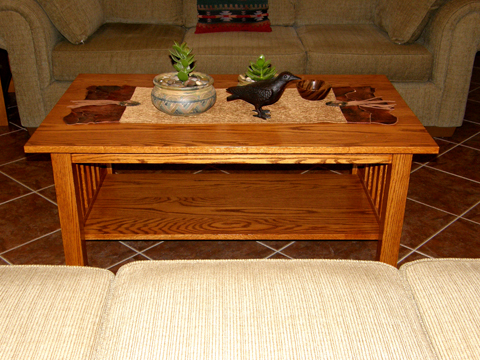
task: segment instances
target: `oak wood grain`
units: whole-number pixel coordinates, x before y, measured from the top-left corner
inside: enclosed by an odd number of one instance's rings
[[[265,164],[378,164],[386,164],[391,162],[392,155],[388,154],[369,154],[359,155],[353,154],[343,155],[337,154],[325,155],[317,154],[313,155],[291,154],[226,154],[223,156],[221,154],[135,154],[72,154],[72,162],[77,163],[107,163],[156,164]]]
[[[281,174],[248,174],[125,174],[107,175],[85,226],[85,239],[278,239],[379,239],[379,225],[360,182],[356,176],[328,174]]]
[[[69,114],[71,101],[84,99],[87,87],[93,85],[127,85],[153,87],[152,80],[155,75],[119,75],[81,74],[73,83],[28,142],[25,147],[26,152],[69,153],[136,153],[153,154],[157,153],[196,154],[370,154],[403,153],[438,153],[438,147],[386,77],[381,75],[302,75],[303,79],[320,77],[335,86],[373,86],[376,90],[376,95],[396,102],[396,107],[393,113],[399,119],[395,126],[380,125],[336,124],[321,123],[315,124],[256,124],[202,125],[116,124],[68,125],[63,122],[63,117]],[[236,85],[236,75],[214,75],[216,89]]]
[[[79,203],[80,195],[73,171],[70,154],[52,154],[51,157],[56,191],[60,222],[62,230],[62,235],[66,264],[69,265],[88,265],[87,261],[83,230],[82,204]]]

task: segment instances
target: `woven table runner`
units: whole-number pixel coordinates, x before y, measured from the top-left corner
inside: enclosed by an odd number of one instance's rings
[[[362,106],[351,106],[337,107],[327,106],[325,102],[338,100],[349,102],[375,98],[375,89],[371,87],[337,87],[332,89],[324,100],[316,101],[303,100],[295,88],[288,88],[277,103],[263,108],[271,111],[271,118],[266,120],[253,116],[254,106],[242,100],[226,101],[228,94],[225,89],[217,89],[217,100],[214,106],[205,113],[191,116],[172,116],[164,113],[154,107],[151,100],[151,94],[152,88],[140,87],[125,86],[91,86],[87,88],[87,95],[84,101],[80,101],[81,105],[72,105],[72,112],[64,118],[66,124],[111,123],[179,124],[211,124],[270,123],[334,123],[383,124],[392,125],[397,122],[397,118],[388,111]],[[137,101],[141,105],[133,106],[122,106],[117,103],[127,100]]]
[[[284,93],[278,102],[264,108],[270,110],[271,119],[265,120],[254,116],[254,106],[242,100],[229,101],[225,100],[229,94],[223,89],[217,89],[217,100],[213,107],[204,113],[192,116],[172,116],[164,113],[155,108],[151,100],[151,88],[137,87],[131,99],[140,102],[140,105],[127,107],[120,120],[121,123],[142,123],[165,124],[218,124],[241,123],[306,123],[319,122],[342,123],[347,122],[339,107],[325,106],[326,101],[335,101],[335,95],[331,91],[325,100],[317,101],[310,101],[302,99],[296,89],[286,89]]]

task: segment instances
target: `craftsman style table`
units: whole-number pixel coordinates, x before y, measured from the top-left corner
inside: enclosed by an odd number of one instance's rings
[[[66,125],[62,119],[70,113],[71,101],[84,99],[87,87],[94,85],[126,85],[151,87],[154,75],[79,75],[25,146],[26,153],[51,153],[66,261],[69,265],[87,265],[85,240],[142,239],[185,240],[225,239],[229,240],[276,239],[312,240],[333,239],[378,240],[377,260],[393,265],[397,262],[413,153],[436,154],[439,148],[385,76],[318,76],[336,86],[373,86],[376,90],[375,95],[397,102],[393,113],[398,119],[397,125],[377,125],[314,123],[270,124],[219,124],[215,125],[181,124],[120,124]],[[302,175],[245,172],[233,174],[135,173],[113,174],[111,163],[160,164],[353,164],[352,173],[342,176],[319,173]],[[236,85],[236,75],[216,75],[215,82],[217,89]],[[315,78],[309,74],[302,78]]]

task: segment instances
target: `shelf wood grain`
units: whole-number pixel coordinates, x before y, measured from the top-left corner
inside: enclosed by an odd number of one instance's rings
[[[98,194],[94,205],[85,224],[85,240],[123,239],[198,239],[308,239],[312,240],[319,239],[379,239],[379,225],[358,177],[353,175],[317,174],[246,174],[123,174],[107,175]]]

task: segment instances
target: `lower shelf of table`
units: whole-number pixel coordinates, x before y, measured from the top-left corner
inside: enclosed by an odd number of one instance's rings
[[[375,240],[379,238],[380,227],[369,200],[357,175],[315,174],[265,174],[253,173],[231,174],[180,174],[111,174],[106,176],[85,222],[84,235],[87,240],[123,239],[206,240],[302,239],[307,240],[336,239]]]

